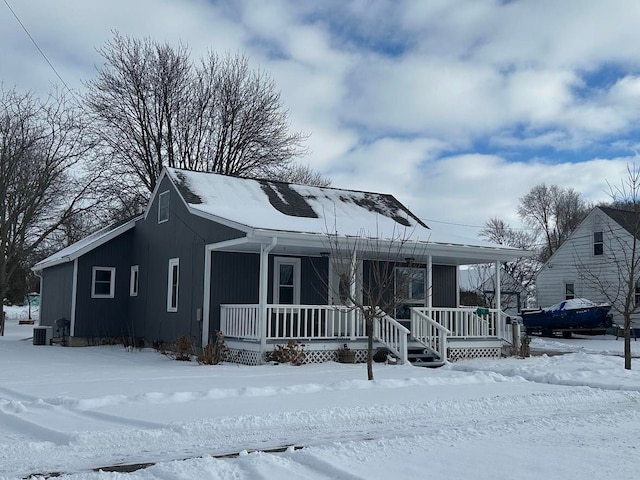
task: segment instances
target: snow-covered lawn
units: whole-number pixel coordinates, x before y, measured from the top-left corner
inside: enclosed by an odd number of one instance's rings
[[[623,341],[611,338],[558,340],[573,354],[515,359],[460,361],[439,369],[375,365],[375,382],[367,382],[364,365],[323,364],[292,367],[287,365],[250,367],[233,365],[209,366],[173,361],[151,350],[128,351],[118,346],[71,348],[31,345],[32,325],[18,325],[20,314],[8,316],[6,334],[0,341],[0,478],[18,478],[37,473],[66,472],[64,478],[213,479],[390,479],[439,478],[462,479],[640,479],[637,444],[640,437],[640,371],[624,371],[622,358],[615,355]],[[92,471],[98,467],[149,462],[155,464],[128,474]],[[548,340],[535,339],[532,347],[541,349]],[[265,453],[265,449],[285,448],[279,453]]]

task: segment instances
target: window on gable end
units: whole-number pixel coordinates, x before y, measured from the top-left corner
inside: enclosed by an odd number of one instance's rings
[[[162,223],[168,221],[169,217],[169,207],[170,193],[168,190],[161,193],[158,198],[158,223]]]
[[[604,251],[603,232],[601,231],[595,231],[597,232],[593,232],[593,255],[596,256],[602,256]]]

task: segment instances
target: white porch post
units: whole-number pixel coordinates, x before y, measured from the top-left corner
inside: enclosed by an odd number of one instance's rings
[[[211,277],[212,250],[208,244],[205,248],[204,281],[203,295],[202,340],[202,346],[203,348],[208,345],[209,341],[210,317],[210,299]]]
[[[495,261],[495,277],[496,281],[495,290],[495,298],[496,308],[501,311],[501,265],[499,261]]]
[[[260,349],[262,353],[266,350],[267,326],[267,314],[268,292],[268,258],[269,252],[277,245],[277,238],[273,236],[271,244],[262,244],[260,250],[260,268],[259,291],[260,319]]]
[[[507,328],[502,324],[501,305],[501,264],[498,260],[495,263],[495,270],[496,272],[495,277],[496,281],[495,290],[495,295],[496,307],[497,311],[495,321],[495,335],[504,338],[503,329]]]
[[[456,270],[456,278],[455,282],[456,286],[456,307],[460,307],[460,274],[459,276],[460,269],[460,265],[457,265]]]
[[[354,248],[351,254],[350,261],[349,271],[349,275],[351,280],[349,287],[350,291],[350,298],[355,299],[357,294],[357,285],[358,267],[356,249]],[[356,321],[357,309],[352,308],[350,315],[350,339],[355,341],[356,337]]]
[[[433,271],[432,256],[428,254],[427,261],[427,302],[428,314],[432,319],[433,296]]]

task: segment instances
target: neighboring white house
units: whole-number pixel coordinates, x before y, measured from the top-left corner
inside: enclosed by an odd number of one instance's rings
[[[595,207],[565,242],[547,261],[536,277],[537,301],[538,306],[544,307],[556,304],[563,300],[575,298],[586,298],[595,302],[610,303],[618,296],[614,303],[620,304],[625,301],[617,292],[622,292],[621,283],[625,281],[624,275],[619,275],[618,264],[625,268],[627,256],[631,249],[635,227],[635,215],[629,211],[607,207]],[[634,300],[640,304],[640,279],[636,278]],[[612,308],[613,322],[622,323],[621,315]],[[640,313],[634,316],[634,325],[640,325]],[[605,285],[607,294],[602,291]]]

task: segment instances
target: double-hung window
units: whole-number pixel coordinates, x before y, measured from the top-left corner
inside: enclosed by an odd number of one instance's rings
[[[177,312],[178,304],[179,275],[179,258],[174,258],[170,259],[169,258],[168,271],[167,306],[167,312]]]
[[[566,283],[564,284],[565,294],[565,300],[570,300],[575,298],[575,284],[573,283]]]
[[[602,256],[604,251],[603,231],[597,231],[593,233],[593,255],[596,256]]]
[[[93,267],[92,272],[92,287],[91,294],[92,298],[114,298],[115,290],[115,274],[116,270],[115,267]]]

